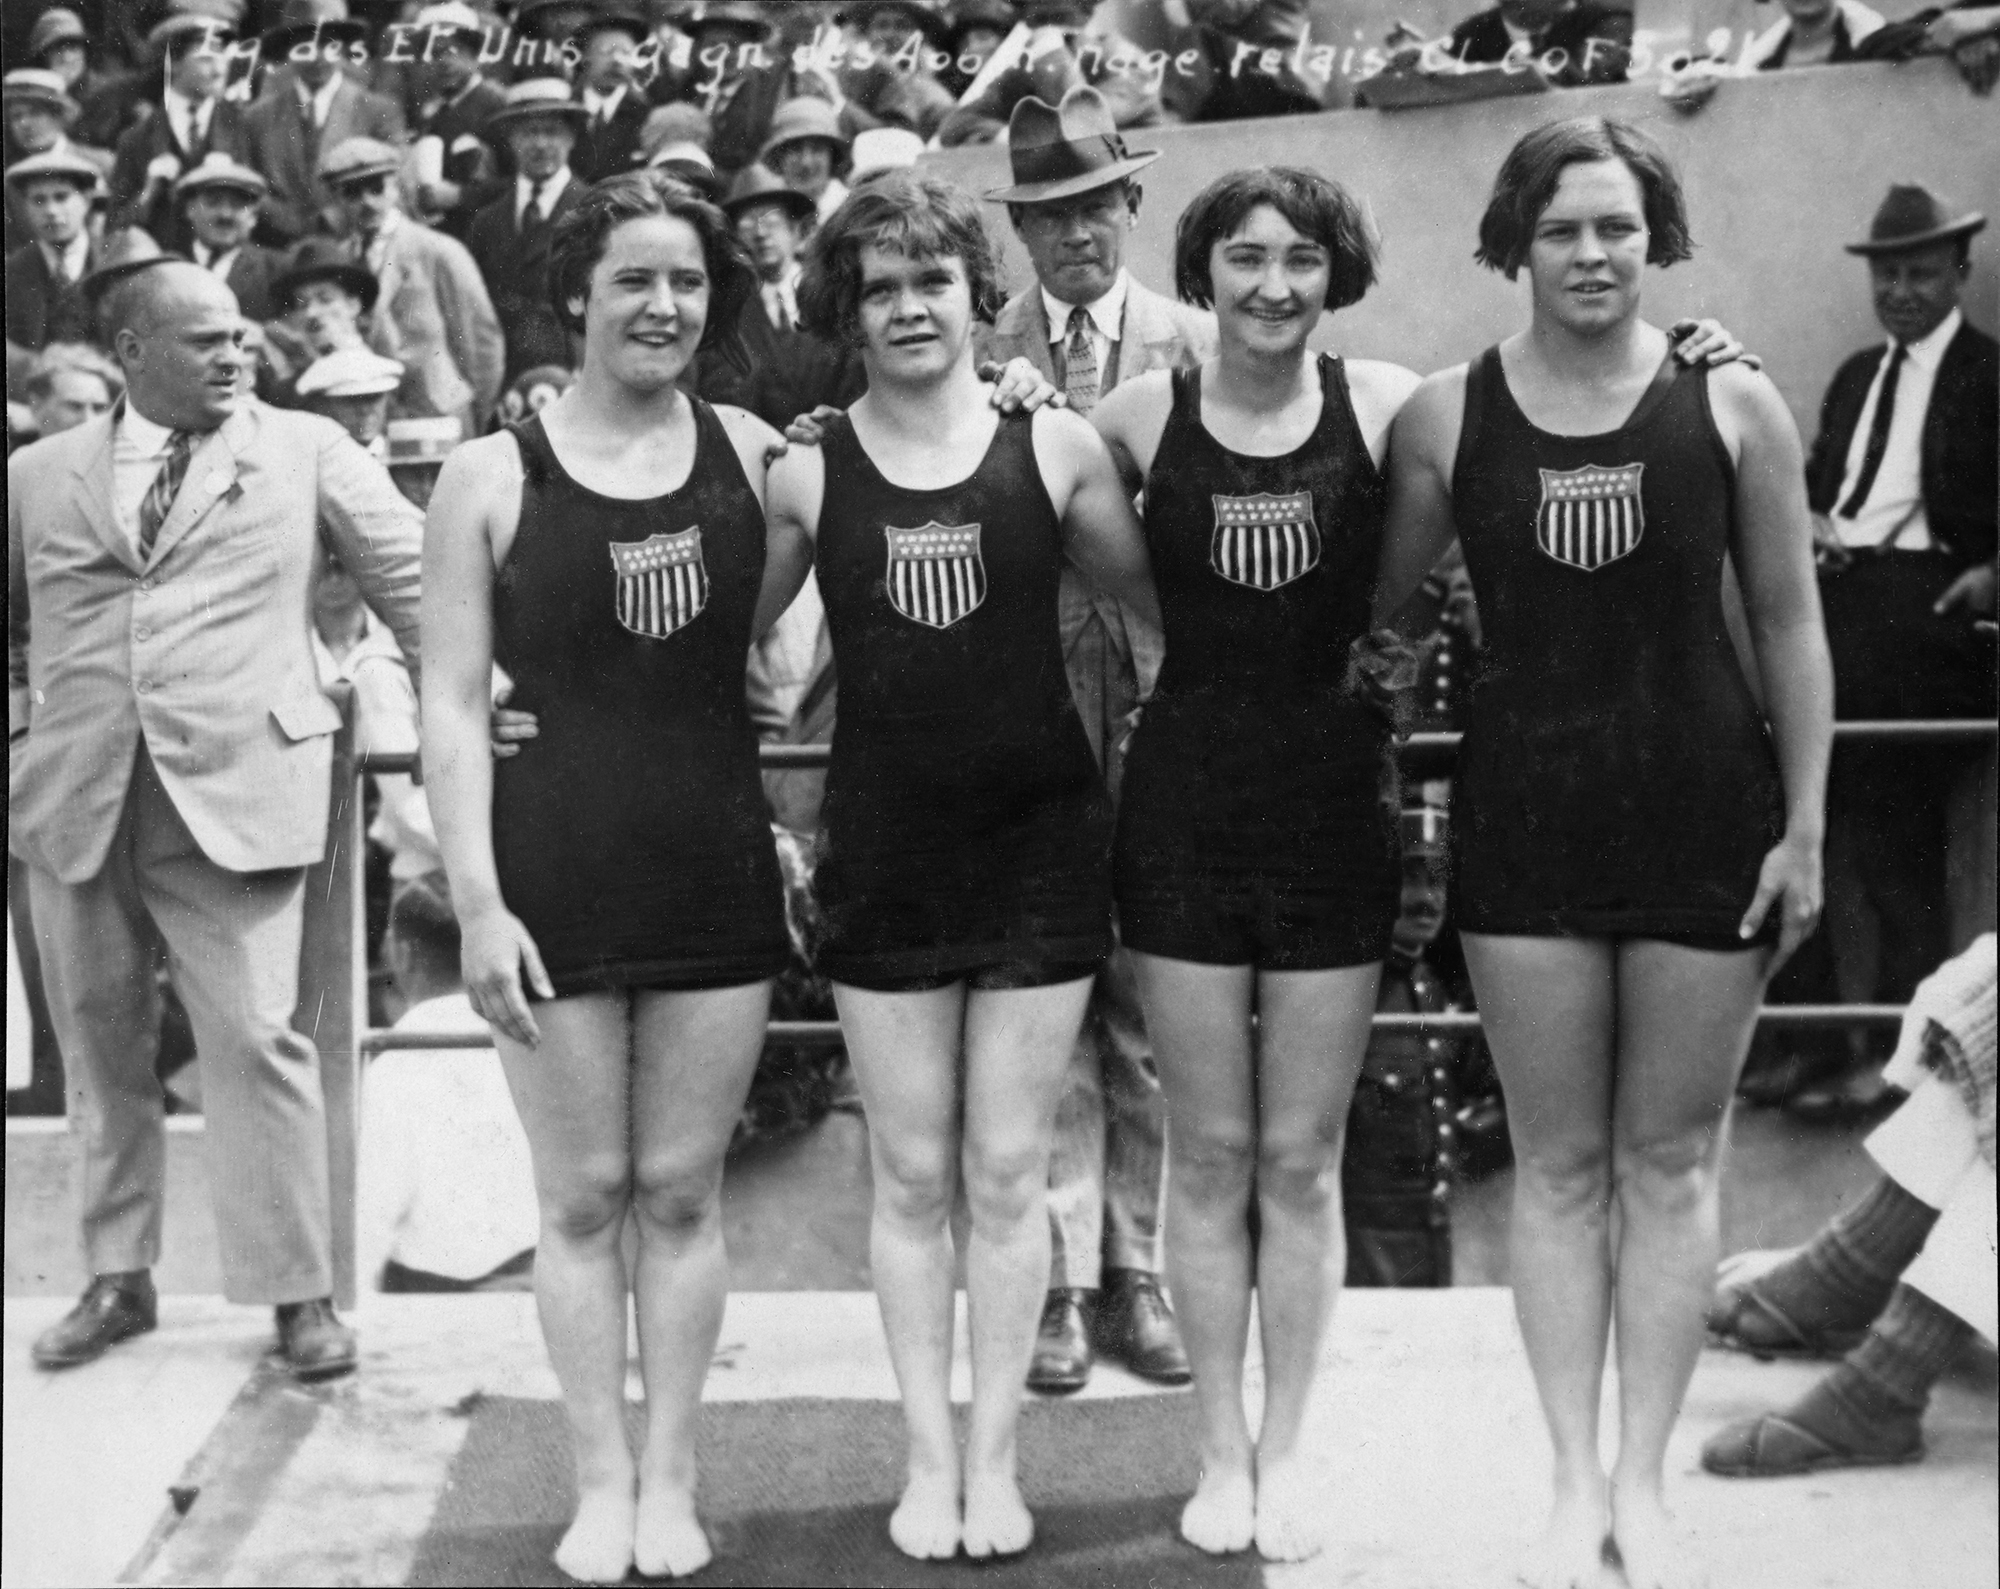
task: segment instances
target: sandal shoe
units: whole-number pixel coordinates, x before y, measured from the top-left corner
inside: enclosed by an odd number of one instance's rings
[[[1763,1362],[1775,1359],[1838,1359],[1862,1341],[1866,1330],[1810,1329],[1794,1321],[1752,1281],[1722,1291],[1710,1309],[1707,1321],[1709,1342],[1719,1347],[1744,1352]]]
[[[1882,1446],[1857,1449],[1842,1446],[1782,1414],[1770,1413],[1729,1425],[1703,1445],[1700,1462],[1706,1471],[1722,1477],[1773,1477],[1802,1475],[1832,1469],[1900,1465],[1920,1461],[1926,1452],[1919,1426],[1884,1429]]]

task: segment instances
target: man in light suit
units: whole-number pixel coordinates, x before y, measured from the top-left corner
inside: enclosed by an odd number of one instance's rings
[[[1129,961],[1121,948],[1097,980],[1059,1108],[1049,1196],[1054,1250],[1050,1288],[1028,1381],[1033,1389],[1060,1393],[1081,1389],[1092,1368],[1094,1348],[1163,1383],[1184,1383],[1190,1375],[1174,1318],[1158,1286],[1160,1210],[1164,1176],[1164,1108]],[[1149,370],[1195,366],[1216,350],[1213,316],[1162,298],[1134,281],[1123,266],[1123,251],[1143,197],[1134,176],[1157,155],[1126,152],[1107,102],[1092,88],[1079,86],[1054,107],[1032,96],[1016,104],[1008,132],[1014,184],[987,196],[1008,206],[1009,217],[1035,268],[1037,283],[1005,304],[979,356],[1003,361],[1024,356],[1067,394],[1071,407],[1087,414],[1104,391]],[[1163,641],[1133,613],[1065,569],[1060,595],[1061,632],[1072,691],[1115,796],[1125,721],[1158,668]]]
[[[478,267],[464,245],[403,213],[397,177],[401,158],[397,149],[372,139],[355,138],[331,148],[321,161],[321,175],[335,195],[343,220],[342,246],[379,281],[379,304],[394,326],[398,358],[408,371],[396,405],[399,417],[458,417],[464,435],[478,435],[500,394],[506,349],[499,320]]]
[[[69,1073],[71,1123],[81,1155],[83,1247],[93,1278],[77,1308],[35,1342],[34,1360],[50,1369],[82,1363],[157,1322],[150,1268],[159,1257],[164,1165],[163,1094],[152,1073],[160,1012],[149,967],[159,941],[197,1037],[225,1295],[276,1308],[280,1351],[300,1379],[327,1378],[355,1366],[355,1337],[332,1312],[327,1142],[315,1049],[289,1025],[298,990],[305,870],[325,852],[332,740],[341,712],[319,687],[311,643],[310,592],[321,536],[393,630],[416,671],[421,520],[376,465],[330,421],[238,398],[246,325],[226,284],[191,262],[153,259],[100,270],[96,285],[129,392],[115,412],[16,452],[8,466],[11,847],[30,865],[32,911],[51,1011]]]
[[[338,209],[320,174],[321,156],[351,137],[368,137],[399,146],[407,139],[402,111],[394,100],[365,88],[341,71],[336,59],[341,45],[366,38],[366,28],[345,18],[346,7],[338,0],[295,0],[285,10],[302,18],[272,31],[263,42],[263,58],[288,63],[270,75],[261,94],[245,114],[245,133],[250,150],[247,162],[267,176],[273,188],[264,210],[264,225],[280,242],[291,243],[311,234],[336,232],[341,224]],[[303,12],[326,12],[319,21],[303,21]]]

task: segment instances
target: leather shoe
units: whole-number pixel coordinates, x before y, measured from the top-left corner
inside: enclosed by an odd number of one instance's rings
[[[1070,1394],[1086,1385],[1094,1362],[1087,1316],[1092,1293],[1079,1288],[1059,1288],[1048,1291],[1026,1383],[1031,1390],[1049,1394]]]
[[[1154,1274],[1140,1270],[1107,1268],[1093,1329],[1095,1347],[1107,1358],[1121,1362],[1142,1377],[1161,1384],[1182,1385],[1191,1381],[1191,1372],[1176,1320]]]
[[[95,1276],[74,1308],[35,1340],[30,1351],[34,1362],[45,1370],[77,1366],[93,1360],[116,1343],[157,1327],[157,1296],[149,1270],[128,1272]]]
[[[279,1350],[295,1378],[304,1383],[328,1379],[353,1371],[359,1359],[356,1334],[337,1319],[330,1299],[322,1298],[304,1302],[278,1305],[276,1312]]]

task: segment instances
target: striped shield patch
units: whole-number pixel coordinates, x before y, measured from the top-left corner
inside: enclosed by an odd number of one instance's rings
[[[986,591],[986,576],[981,553],[981,525],[945,526],[934,521],[916,529],[885,527],[887,549],[886,590],[892,608],[904,617],[933,628],[945,629],[970,614],[982,604]]]
[[[1247,496],[1213,495],[1214,527],[1211,549],[1211,567],[1226,580],[1260,591],[1273,591],[1302,577],[1320,564],[1322,546],[1310,492],[1283,495],[1264,493]]]
[[[1644,463],[1615,467],[1588,466],[1570,471],[1540,470],[1542,497],[1537,519],[1537,541],[1543,551],[1559,562],[1590,572],[1631,553],[1642,539],[1644,524],[1641,485]]]
[[[639,543],[611,543],[609,552],[616,577],[616,612],[620,623],[628,630],[643,637],[663,639],[673,635],[702,612],[710,594],[699,526],[675,533],[654,535]]]

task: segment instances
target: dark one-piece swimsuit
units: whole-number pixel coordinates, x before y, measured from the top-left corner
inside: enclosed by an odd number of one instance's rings
[[[1464,930],[1493,934],[1649,937],[1706,949],[1742,949],[1737,927],[1753,896],[1764,856],[1784,833],[1784,795],[1772,742],[1723,621],[1723,566],[1734,536],[1734,469],[1713,420],[1706,369],[1688,369],[1670,355],[1624,426],[1595,436],[1558,436],[1534,427],[1513,399],[1496,347],[1469,368],[1463,429],[1452,485],[1455,519],[1479,605],[1484,640],[1453,797],[1453,915]],[[1777,934],[1773,911],[1762,941]]]
[[[788,956],[782,893],[745,692],[745,665],[765,558],[765,518],[727,435],[711,407],[695,400],[696,452],[691,475],[678,490],[644,502],[605,497],[573,481],[557,460],[538,416],[514,427],[524,472],[519,526],[494,590],[495,658],[515,682],[511,705],[538,715],[540,735],[494,768],[493,834],[502,898],[535,940],[558,996],[625,988],[684,990],[741,985],[776,975]]]

